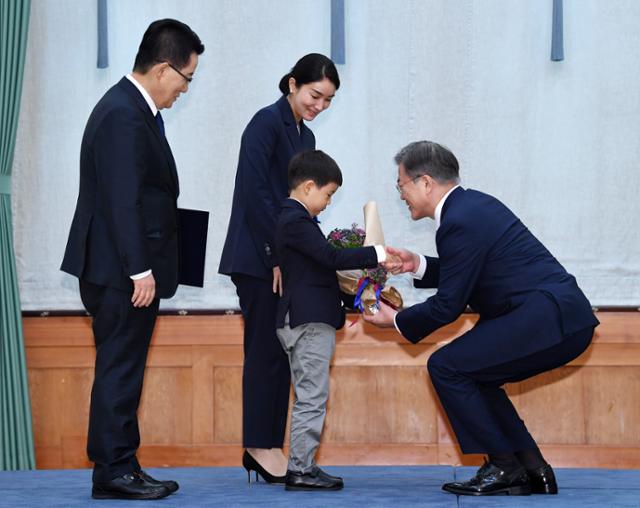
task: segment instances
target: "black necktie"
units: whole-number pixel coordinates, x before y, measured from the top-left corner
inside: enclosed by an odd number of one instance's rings
[[[155,117],[158,127],[162,135],[165,136],[165,131],[164,124],[160,111],[158,111]]]

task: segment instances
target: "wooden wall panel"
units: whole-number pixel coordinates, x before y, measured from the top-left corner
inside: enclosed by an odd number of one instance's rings
[[[585,411],[585,418],[588,423],[586,434],[586,442],[590,444],[609,445],[621,445],[640,446],[640,367],[624,366],[615,368],[597,367],[586,369],[584,386],[586,406]]]
[[[391,366],[386,368],[354,367],[337,366],[332,368],[331,379],[331,392],[323,441],[329,443],[435,443],[437,438],[436,427],[436,409],[429,391],[429,383],[425,368]]]
[[[241,402],[242,392],[242,367],[221,367],[215,369],[213,379],[214,387],[213,398],[211,406],[214,410],[214,430],[215,442],[232,444],[241,443],[242,439],[242,406]]]
[[[29,370],[29,383],[32,402],[32,415],[34,430],[35,445],[61,446],[63,436],[75,436],[82,437],[86,436],[88,425],[89,400],[93,378],[93,370],[84,368],[75,369],[71,368],[55,368],[49,370],[45,369]]]
[[[516,392],[512,399],[520,415],[527,425],[535,440],[540,444],[561,444],[565,445],[585,443],[586,425],[583,392],[583,367],[563,367],[520,383],[509,386],[509,393]]]
[[[415,346],[406,342],[391,329],[379,330],[360,322],[339,332],[331,374],[331,394],[319,460],[327,464],[478,464],[480,456],[462,456],[432,387],[425,366],[430,353],[472,327],[478,317],[468,313]],[[152,342],[140,410],[142,445],[139,455],[145,466],[239,465],[241,456],[242,320],[238,315],[204,316],[160,316]],[[640,467],[640,312],[601,312],[598,316],[602,323],[590,349],[568,366],[507,387],[509,395],[549,460],[557,466],[594,467]],[[81,468],[91,466],[85,455],[89,400],[95,356],[89,318],[80,317],[24,318],[25,342],[32,406],[37,462],[39,468]]]
[[[146,369],[145,378],[145,387],[139,409],[139,421],[141,437],[141,442],[148,444],[171,445],[185,445],[193,443],[192,430],[192,406],[195,402],[191,394],[193,390],[193,374],[190,367],[151,367]]]

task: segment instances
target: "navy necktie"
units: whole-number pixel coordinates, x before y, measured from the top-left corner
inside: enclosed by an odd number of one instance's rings
[[[162,135],[165,136],[165,131],[164,124],[160,111],[158,111],[155,117],[158,127]]]

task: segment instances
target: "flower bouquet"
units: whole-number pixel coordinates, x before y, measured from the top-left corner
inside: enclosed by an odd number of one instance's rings
[[[384,268],[379,267],[371,269],[347,270],[336,271],[340,289],[343,294],[343,299],[348,307],[370,314],[375,314],[379,309],[380,300],[397,309],[402,307],[402,298],[399,292],[391,286],[386,285],[388,274]],[[353,248],[376,244],[385,245],[375,202],[370,202],[365,205],[365,229],[360,228],[356,223],[352,224],[351,228],[336,228],[329,233],[327,238],[329,243],[336,249]]]

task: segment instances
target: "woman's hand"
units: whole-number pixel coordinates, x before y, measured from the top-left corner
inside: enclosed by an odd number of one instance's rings
[[[273,285],[272,287],[273,293],[277,293],[281,298],[283,293],[282,278],[281,270],[278,265],[273,268]]]

